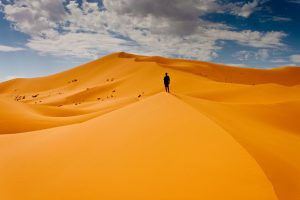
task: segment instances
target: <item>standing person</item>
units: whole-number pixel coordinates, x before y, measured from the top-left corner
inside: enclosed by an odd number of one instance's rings
[[[169,92],[170,76],[169,78],[168,73],[165,73],[164,82],[166,92],[170,93]]]

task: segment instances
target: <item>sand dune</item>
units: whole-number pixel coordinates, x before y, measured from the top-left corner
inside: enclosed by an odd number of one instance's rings
[[[65,72],[46,77],[12,80],[0,84],[0,199],[8,200],[73,199],[224,199],[296,200],[300,198],[300,77],[300,68],[292,67],[264,70],[240,68],[195,61],[141,56],[124,53],[115,53]],[[171,75],[171,94],[163,93],[162,77],[166,71]]]

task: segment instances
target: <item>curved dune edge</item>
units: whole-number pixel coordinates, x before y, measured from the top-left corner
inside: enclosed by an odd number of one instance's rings
[[[211,63],[207,62],[202,62],[190,60],[176,59],[165,58],[157,56],[148,57],[146,56],[140,56],[132,54],[128,54],[123,52],[118,54],[120,58],[134,58],[136,62],[153,62],[158,64],[166,68],[174,69],[199,75],[215,81],[224,82],[253,85],[271,83],[289,86],[299,85],[300,83],[299,77],[300,73],[300,69],[297,67],[292,67],[288,66],[274,69],[265,69],[243,68]]]
[[[183,95],[179,97],[185,102],[189,104],[208,117],[232,135],[251,155],[258,163],[265,173],[268,178],[272,183],[279,199],[296,199],[300,197],[300,168],[299,149],[300,141],[299,137],[300,129],[300,125],[298,121],[300,101],[266,105],[242,104],[230,104],[213,102],[198,98]]]
[[[0,188],[6,188],[0,192],[1,199],[54,199],[58,197],[64,199],[154,199],[163,197],[167,199],[250,199],[263,199],[270,200],[277,199],[271,184],[255,161],[234,139],[204,116],[185,104],[170,95],[160,93],[142,101],[78,125],[73,125],[29,133],[2,136],[0,143],[1,148],[0,155],[1,162],[0,169],[1,177]],[[51,188],[51,193],[46,192]]]
[[[77,199],[70,193],[77,190],[87,199],[97,198],[88,192],[96,192],[98,183],[104,188],[112,186],[117,177],[111,174],[115,179],[100,184],[97,180],[102,172],[117,169],[116,167],[103,169],[101,172],[94,168],[100,163],[99,151],[98,144],[104,144],[100,139],[104,133],[117,132],[118,128],[126,125],[129,129],[121,129],[116,138],[106,141],[105,146],[112,144],[119,144],[126,135],[130,137],[134,128],[136,136],[142,132],[164,135],[165,127],[161,128],[157,124],[166,127],[178,135],[167,135],[161,142],[170,145],[166,138],[188,133],[201,145],[211,150],[203,152],[200,147],[191,146],[200,151],[201,159],[213,152],[215,156],[207,163],[227,162],[229,158],[237,163],[249,162],[249,167],[245,165],[227,166],[222,172],[236,166],[239,172],[250,168],[255,175],[251,180],[259,185],[259,192],[249,195],[258,195],[254,199],[269,199],[275,192],[279,200],[291,200],[300,199],[300,161],[299,156],[300,134],[300,80],[297,67],[290,67],[268,70],[247,69],[195,61],[142,56],[124,53],[116,53],[61,73],[45,77],[26,79],[18,79],[0,83],[0,154],[2,159],[0,163],[0,175],[8,173],[5,181],[0,181],[3,186],[0,190],[0,194],[6,195],[7,199],[24,199],[19,196],[14,196],[13,186],[19,181],[28,184],[27,188],[18,187],[19,193],[34,199],[33,192],[43,187],[36,195],[41,197],[50,191],[45,187],[51,185],[57,192],[50,197],[58,199],[59,194],[66,194],[69,199]],[[233,179],[241,184],[220,193],[229,199],[236,198],[247,190],[251,190],[247,176],[244,180]],[[198,180],[209,183],[213,181],[216,186],[227,185],[232,180],[223,174],[219,176],[201,174],[205,168],[200,168]],[[166,71],[171,75],[171,92],[176,98],[170,98],[157,93],[163,92],[162,77]],[[221,135],[231,141],[225,144],[235,149],[232,157],[220,156],[223,146],[215,145],[219,142],[219,130]],[[169,181],[163,174],[155,180],[166,180],[161,185],[157,182],[157,195],[177,187],[175,183],[165,190],[158,188]],[[146,168],[141,162],[145,160],[135,154],[129,154],[130,146],[126,146],[128,150],[127,159]],[[167,162],[161,162],[167,166],[171,165],[178,155],[170,153],[162,154]],[[186,172],[193,168],[196,155],[183,167],[172,171]],[[143,116],[137,117],[136,113],[148,112],[151,108],[157,111],[155,116]],[[181,195],[186,194],[191,199],[197,192],[187,189],[178,191]],[[62,189],[63,185],[56,185],[58,180],[67,183],[72,182],[67,193]],[[212,130],[215,140],[202,144],[201,139],[209,139],[208,134]],[[210,195],[201,190],[203,197],[214,197],[218,199],[227,199],[214,196],[214,192]],[[172,149],[177,153],[184,149],[190,149],[172,145]],[[189,186],[188,182],[177,181],[182,189]],[[112,122],[108,122],[106,117],[121,114]],[[109,194],[122,189],[123,185],[114,185],[116,189]],[[134,165],[129,166],[125,164],[124,175],[132,171],[125,171]],[[184,177],[193,179],[191,173],[186,173]],[[130,126],[125,124],[132,119],[136,119]],[[128,109],[133,107],[139,107],[138,112]],[[187,124],[175,123],[179,118]],[[151,146],[158,147],[158,138]],[[131,184],[131,194],[137,191]],[[211,124],[210,128],[204,130],[205,124]],[[92,146],[84,145],[85,141],[91,142]],[[133,114],[122,114],[124,109]],[[83,177],[91,167],[89,176]],[[120,196],[114,196],[115,199],[125,199]],[[37,171],[30,170],[31,164]],[[107,163],[118,162],[113,159]],[[140,193],[148,190],[141,188]],[[177,112],[181,114],[172,118]],[[167,119],[162,117],[169,113]],[[208,190],[214,188],[212,183]],[[164,103],[171,101],[170,106]],[[70,140],[74,142],[68,147]],[[81,182],[87,183],[86,188]],[[136,152],[140,146],[135,146]],[[156,123],[150,124],[151,119]],[[121,153],[116,150],[113,154]],[[117,181],[124,181],[127,177]],[[54,144],[60,148],[55,149]],[[170,107],[175,107],[174,112]],[[150,171],[142,171],[146,174]],[[145,138],[150,137],[147,133]],[[107,128],[102,132],[103,127]]]
[[[0,130],[0,134],[16,134],[33,131],[56,127],[79,123],[87,121],[94,118],[108,113],[138,101],[133,98],[123,98],[125,99],[120,99],[98,105],[93,105],[90,109],[88,105],[82,109],[66,108],[57,107],[55,106],[31,105],[16,103],[6,99],[0,99],[0,108],[1,112],[0,115],[2,119],[1,122],[2,126]]]

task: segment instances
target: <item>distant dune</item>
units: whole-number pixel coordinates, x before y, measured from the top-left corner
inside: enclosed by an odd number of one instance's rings
[[[134,55],[122,52],[112,54],[70,70],[46,77],[11,80],[0,84],[0,200],[52,200],[56,199],[89,200],[144,200],[148,199],[183,200],[300,200],[300,67],[286,67],[266,70],[234,67],[205,62]],[[170,94],[164,93],[163,78],[166,71],[171,77]]]

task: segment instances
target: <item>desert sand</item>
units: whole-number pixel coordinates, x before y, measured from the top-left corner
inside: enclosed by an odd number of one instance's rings
[[[89,200],[144,200],[148,199],[181,200],[300,200],[300,67],[285,67],[277,69],[253,69],[233,67],[205,62],[133,55],[121,52],[109,55],[67,71],[46,77],[11,80],[0,84],[0,200],[52,200],[56,199]],[[163,78],[166,71],[171,77],[170,94],[164,92]]]

